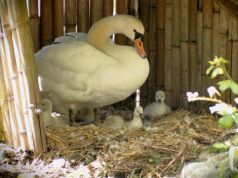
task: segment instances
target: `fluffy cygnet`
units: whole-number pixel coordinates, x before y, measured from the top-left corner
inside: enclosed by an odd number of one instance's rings
[[[125,124],[128,129],[137,129],[142,128],[143,124],[142,122],[143,112],[143,108],[141,106],[137,106],[134,110],[134,116],[132,120],[130,121],[125,121]]]
[[[134,116],[132,120],[130,121],[125,121],[123,117],[119,116],[120,115],[110,116],[106,117],[106,118],[103,123],[103,126],[117,130],[122,129],[129,129],[129,130],[133,129],[137,129],[142,128],[143,125],[142,122],[143,108],[141,106],[137,106],[134,110]]]
[[[42,116],[45,129],[47,127],[64,127],[68,125],[69,125],[69,121],[67,117],[65,118],[57,116],[53,116],[52,113],[52,103],[51,101],[47,99],[43,99],[42,102]]]
[[[164,92],[160,90],[156,92],[155,97],[155,102],[152,103],[146,106],[144,110],[144,117],[148,118],[151,122],[152,121],[157,117],[162,116],[168,114],[172,111],[170,107],[166,104],[165,104],[164,100],[165,102],[165,97],[166,97]]]

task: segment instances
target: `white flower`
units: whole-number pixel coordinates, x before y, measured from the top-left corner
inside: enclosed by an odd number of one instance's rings
[[[220,94],[216,88],[214,86],[210,86],[207,90],[208,93],[211,98],[214,97],[215,97],[216,93],[219,97],[220,95]]]
[[[235,98],[234,100],[237,105],[238,103],[238,98]]]
[[[188,101],[189,102],[196,101],[196,97],[200,96],[199,95],[198,92],[193,92],[195,93],[189,92],[186,93]]]
[[[234,109],[233,107],[225,103],[217,103],[219,104],[215,104],[214,106],[209,107],[209,109],[212,114],[216,112],[221,113],[225,112],[227,114],[233,114],[235,110]]]

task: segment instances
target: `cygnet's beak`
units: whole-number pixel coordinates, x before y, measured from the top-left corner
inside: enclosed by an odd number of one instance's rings
[[[136,48],[139,54],[142,58],[146,58],[147,57],[146,53],[144,49],[143,43],[141,39],[142,38],[138,38],[134,40],[134,45]]]
[[[139,117],[142,119],[144,119],[144,115],[141,113],[140,112]]]

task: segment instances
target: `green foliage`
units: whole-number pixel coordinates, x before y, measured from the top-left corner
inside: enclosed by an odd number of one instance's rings
[[[209,152],[212,153],[221,153],[229,150],[230,146],[224,143],[220,142],[214,144],[209,148]]]
[[[220,167],[220,174],[219,178],[223,178],[225,176],[225,172],[228,166],[229,162],[229,158],[226,158],[228,159],[223,160]]]

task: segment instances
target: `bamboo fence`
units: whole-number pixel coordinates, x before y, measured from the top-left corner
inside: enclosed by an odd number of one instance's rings
[[[42,153],[46,148],[44,130],[42,126],[42,122],[39,117],[35,114],[35,110],[37,107],[37,103],[40,103],[40,97],[38,89],[37,76],[35,65],[34,49],[32,41],[31,33],[27,11],[26,1],[8,0],[10,1],[0,0],[1,30],[3,33],[3,38],[1,38],[0,48],[1,56],[0,70],[1,74],[1,100],[2,116],[7,139],[8,143],[12,145],[16,148],[20,148],[23,150],[32,150],[37,154]]]

